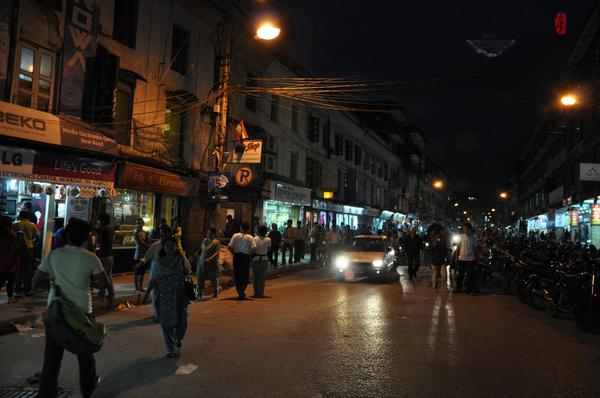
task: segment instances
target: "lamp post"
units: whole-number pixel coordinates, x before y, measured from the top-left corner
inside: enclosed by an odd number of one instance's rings
[[[222,173],[225,165],[224,158],[224,154],[226,142],[229,105],[229,100],[231,85],[231,27],[228,21],[230,13],[226,10],[223,22],[221,28],[219,44],[220,46],[220,63],[218,89],[219,96],[217,100],[217,109],[218,115],[217,119],[215,147],[214,155],[215,159],[215,171]],[[275,39],[280,35],[281,31],[275,24],[269,21],[264,21],[257,27],[255,38],[259,40],[268,41]]]

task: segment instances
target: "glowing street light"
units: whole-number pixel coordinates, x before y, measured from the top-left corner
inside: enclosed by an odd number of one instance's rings
[[[438,179],[438,180],[433,181],[433,185],[432,183],[433,188],[439,190],[443,189],[444,185],[444,183],[443,181]]]
[[[459,203],[454,203],[454,207],[458,207],[459,205]]]
[[[466,209],[464,212],[463,210],[463,214],[466,215],[467,213]]]
[[[262,40],[272,40],[276,38],[280,35],[281,29],[277,27],[271,22],[263,22],[257,30],[257,37]]]
[[[492,207],[491,212],[495,212],[496,210],[497,209],[493,208]]]
[[[499,196],[501,199],[506,200],[508,197],[509,196],[507,192],[503,191],[504,192],[500,192]]]
[[[577,104],[577,100],[576,96],[572,95],[573,94],[569,94],[561,97],[560,102],[561,100],[562,105],[569,107],[573,106]]]

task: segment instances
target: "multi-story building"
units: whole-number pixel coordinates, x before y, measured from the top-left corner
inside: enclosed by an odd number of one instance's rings
[[[597,203],[599,192],[598,183],[599,179],[596,170],[600,170],[600,139],[598,135],[598,108],[600,104],[595,93],[600,89],[600,71],[597,66],[600,47],[600,36],[598,30],[598,6],[574,47],[560,81],[554,93],[555,97],[549,100],[551,104],[539,117],[535,127],[530,136],[517,168],[511,191],[513,198],[511,204],[518,207],[518,216],[527,223],[527,231],[547,232],[554,228],[559,235],[568,230],[572,238],[584,242],[600,243],[600,207]],[[562,105],[560,99],[567,94],[575,95],[579,100],[572,106]]]
[[[140,217],[149,230],[163,220],[172,225],[178,217],[184,232],[184,247],[194,252],[207,225],[212,224],[223,230],[228,213],[239,220],[282,224],[286,219],[379,228],[387,221],[403,222],[409,210],[415,217],[427,182],[423,135],[411,126],[403,110],[391,107],[383,112],[362,114],[337,110],[278,91],[289,86],[289,79],[309,78],[286,51],[285,43],[267,44],[253,40],[251,20],[229,2],[198,0],[155,1],[137,0],[76,1],[72,0],[3,0],[0,17],[0,143],[3,154],[1,203],[3,212],[14,216],[22,202],[31,200],[40,220],[39,227],[48,245],[54,225],[74,216],[94,221],[99,213],[108,213],[116,229],[115,254],[118,264],[132,264],[133,228]],[[217,168],[219,117],[225,94],[229,105],[222,172],[231,180],[219,203],[212,203],[207,186],[208,175]],[[261,164],[236,164],[233,130],[243,120],[250,139],[263,140]],[[230,91],[222,92],[222,61],[230,61]]]

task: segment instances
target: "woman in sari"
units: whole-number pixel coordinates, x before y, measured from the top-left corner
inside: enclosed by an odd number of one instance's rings
[[[196,263],[196,272],[198,287],[199,299],[203,299],[203,292],[205,285],[205,281],[210,280],[213,288],[213,298],[218,298],[219,280],[219,270],[218,266],[220,253],[220,243],[218,239],[216,239],[216,232],[215,228],[210,228],[207,232],[207,236],[203,241],[200,250],[200,254],[197,258]]]

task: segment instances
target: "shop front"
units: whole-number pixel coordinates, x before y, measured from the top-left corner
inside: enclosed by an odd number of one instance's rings
[[[200,186],[200,180],[183,176],[166,171],[128,162],[122,162],[119,167],[115,190],[113,195],[103,198],[99,206],[99,211],[108,213],[115,228],[115,241],[113,247],[115,254],[115,267],[119,267],[122,271],[130,268],[133,264],[133,254],[135,246],[135,241],[133,235],[137,219],[141,218],[144,222],[144,229],[150,231],[159,224],[160,220],[164,219],[168,225],[172,226],[176,218],[183,214],[181,210],[182,200],[198,196]],[[180,220],[183,225],[184,235],[183,245],[185,250],[186,244],[188,219],[194,215],[186,213],[184,218]]]
[[[381,210],[367,207],[354,206],[336,203],[328,200],[314,199],[312,203],[313,210],[312,221],[317,222],[329,228],[336,224],[338,227],[345,226],[349,226],[353,230],[359,231],[361,233],[372,232],[374,227],[374,219],[381,214]]]
[[[50,250],[54,230],[61,222],[65,223],[74,216],[91,222],[94,215],[94,204],[96,200],[107,197],[114,193],[115,164],[87,158],[1,145],[2,162],[0,169],[2,213],[12,217],[16,217],[23,203],[30,201],[38,221],[37,227],[42,238],[42,247],[45,253]]]
[[[266,185],[269,189],[267,196],[262,205],[262,222],[269,226],[274,223],[278,225],[278,227],[282,232],[288,220],[292,220],[295,226],[298,221],[304,222],[311,221],[311,189],[276,181],[268,181]]]

